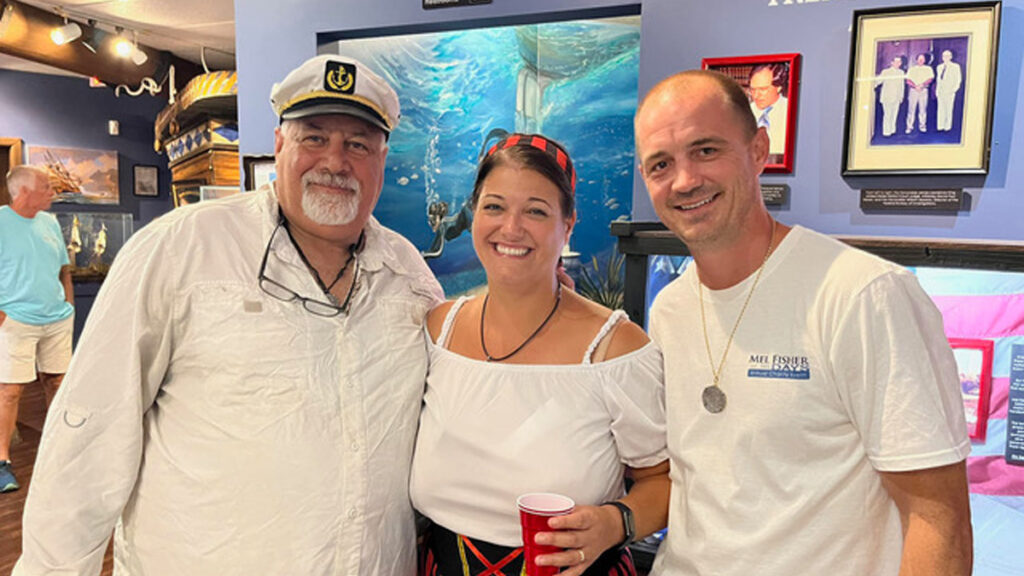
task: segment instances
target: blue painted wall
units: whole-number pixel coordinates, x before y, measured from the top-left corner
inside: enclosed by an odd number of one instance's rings
[[[120,205],[88,205],[54,204],[52,211],[115,212],[133,214],[136,229],[172,208],[173,204],[169,193],[170,179],[166,156],[156,154],[153,148],[154,124],[157,113],[166,105],[166,95],[132,97],[123,95],[117,98],[111,88],[89,88],[87,79],[28,73],[0,69],[0,137],[20,138],[23,142],[26,161],[29,146],[37,145],[109,150],[118,152]],[[159,196],[155,198],[139,198],[132,196],[134,164],[154,165],[159,167]],[[98,288],[97,283],[76,283],[76,334],[80,332]],[[110,136],[107,132],[108,120],[117,120],[120,124],[120,136]]]
[[[828,233],[882,236],[1024,240],[1019,222],[1024,202],[1024,143],[1013,141],[1020,129],[1022,40],[1024,0],[1004,0],[990,175],[986,178],[916,178],[843,180],[840,173],[852,10],[929,3],[925,1],[861,0],[827,1],[793,0],[641,0],[642,23],[639,89],[642,95],[662,77],[683,69],[699,67],[702,57],[797,52],[803,55],[794,174],[765,176],[764,182],[790,184],[792,201],[776,213],[782,222],[803,224]],[[240,87],[239,106],[242,154],[264,154],[272,151],[272,131],[276,122],[268,102],[271,84],[316,51],[317,33],[353,32],[398,26],[434,26],[449,23],[619,6],[638,2],[583,0],[495,0],[495,4],[424,11],[418,2],[407,0],[376,0],[370,9],[360,0],[254,0],[236,3],[237,56]],[[965,186],[972,203],[969,211],[943,216],[864,214],[858,207],[860,187],[940,187]],[[634,186],[633,220],[656,219],[641,182]]]

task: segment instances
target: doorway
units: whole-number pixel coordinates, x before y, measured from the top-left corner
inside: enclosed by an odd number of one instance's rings
[[[15,138],[6,138],[0,137],[0,206],[9,204],[11,199],[7,188],[6,175],[10,169],[18,165],[22,164],[22,140]]]

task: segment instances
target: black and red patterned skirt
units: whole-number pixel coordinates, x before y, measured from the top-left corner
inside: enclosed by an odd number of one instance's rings
[[[457,534],[435,523],[429,528],[420,557],[419,576],[526,576],[523,558],[523,549],[501,546]],[[606,552],[584,572],[584,576],[637,576],[629,549],[617,550],[611,549]]]

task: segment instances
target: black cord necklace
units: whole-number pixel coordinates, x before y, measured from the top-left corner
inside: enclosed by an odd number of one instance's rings
[[[357,241],[349,246],[349,255],[341,268],[333,280],[329,285],[325,285],[318,272],[311,264],[299,244],[294,238],[291,232],[289,222],[281,211],[280,216],[281,222],[290,240],[297,251],[302,261],[313,275],[318,285],[329,299],[336,304],[337,298],[332,295],[330,291],[340,280],[362,246],[364,239],[365,231],[361,231]],[[350,286],[349,297],[351,297],[352,289]]]
[[[556,294],[556,300],[551,310],[543,321],[534,331],[530,336],[511,352],[503,356],[497,357],[491,356],[487,349],[484,337],[484,322],[489,295],[485,295],[481,313],[480,328],[480,342],[487,362],[500,362],[506,360],[519,352],[538,335],[541,330],[547,325],[559,307],[562,287],[559,283]]]

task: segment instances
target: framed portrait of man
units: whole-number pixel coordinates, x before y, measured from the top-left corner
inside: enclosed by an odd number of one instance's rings
[[[759,127],[765,127],[769,137],[769,157],[764,171],[771,173],[789,173],[793,172],[799,77],[799,53],[715,58],[702,59],[702,68],[722,73],[736,80],[747,93],[751,110]]]
[[[843,175],[922,174],[985,174],[988,167],[1001,2],[972,3],[863,10],[854,12],[843,161]]]

